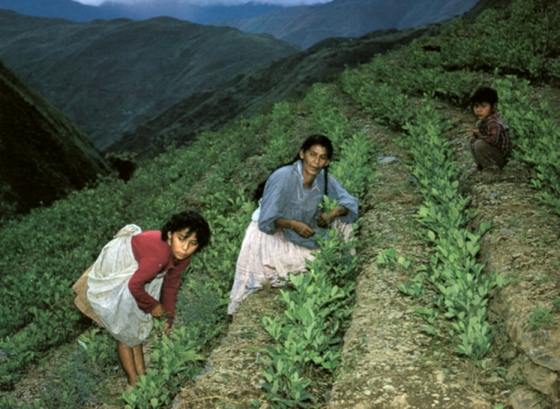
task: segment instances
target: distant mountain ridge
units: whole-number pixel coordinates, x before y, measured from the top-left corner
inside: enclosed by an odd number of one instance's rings
[[[346,68],[370,61],[373,56],[409,42],[429,30],[429,28],[401,32],[394,30],[372,33],[357,39],[328,39],[308,49],[284,58],[250,73],[237,77],[217,90],[193,94],[141,125],[134,131],[125,134],[122,139],[108,148],[109,151],[122,152],[133,152],[142,157],[151,157],[166,148],[168,144],[185,145],[194,139],[199,132],[218,129],[239,115],[249,116],[264,112],[276,102],[287,99],[301,97],[313,83],[331,81]]]
[[[0,9],[7,9],[26,15],[40,17],[59,18],[83,22],[98,19],[105,19],[126,18],[142,20],[160,16],[167,16],[202,24],[215,24],[225,20],[250,18],[273,11],[281,9],[283,7],[273,5],[249,3],[240,5],[227,6],[223,5],[203,6],[189,5],[185,3],[180,4],[173,0],[159,0],[155,2],[136,5],[109,2],[99,6],[89,6],[70,0],[0,0]]]
[[[27,15],[67,19],[77,21],[90,21],[96,19],[128,18],[141,20],[159,16],[167,16],[198,23],[234,27],[246,32],[270,34],[279,39],[284,40],[300,47],[306,48],[326,38],[335,37],[358,37],[372,31],[391,29],[406,29],[444,20],[466,12],[480,1],[474,0],[336,0],[327,3],[308,6],[296,6],[284,7],[275,5],[250,3],[238,5],[214,5],[202,6],[180,3],[176,0],[160,0],[138,4],[125,4],[108,2],[100,6],[88,6],[69,0],[0,0],[0,8],[10,9]]]
[[[79,21],[87,21],[95,19],[107,19],[120,17],[124,17],[121,13],[115,13],[112,9],[94,7],[75,2],[71,0],[51,0],[47,1],[35,0],[0,0],[0,9],[10,10],[25,15],[40,17],[45,17],[60,18]]]
[[[36,94],[31,91],[11,72],[0,61],[0,218],[28,210],[42,204],[46,205],[59,198],[69,191],[80,188],[96,179],[98,175],[107,173],[109,168],[106,162],[93,147],[86,137],[59,112],[50,106]]]
[[[478,0],[402,0],[398,1],[386,0],[335,0],[328,3],[317,5],[292,7],[274,11],[267,14],[251,18],[228,21],[227,24],[247,32],[262,33],[267,33],[298,46],[306,48],[326,38],[335,37],[357,37],[373,31],[396,28],[404,29],[441,21],[466,12],[476,4]]]
[[[240,74],[296,52],[296,48],[267,35],[246,34],[232,28],[205,26],[169,18],[158,18],[142,21],[134,21],[125,19],[96,21],[89,23],[77,23],[59,19],[49,19],[25,16],[12,12],[0,10],[0,59],[30,86],[67,115],[88,134],[98,148],[103,148],[117,140],[124,132],[132,130],[149,118],[193,93],[210,90]]]

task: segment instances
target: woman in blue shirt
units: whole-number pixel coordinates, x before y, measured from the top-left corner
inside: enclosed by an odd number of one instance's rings
[[[305,260],[312,258],[313,251],[319,247],[317,239],[325,235],[329,226],[334,225],[346,238],[350,234],[352,222],[358,217],[358,200],[347,192],[335,178],[328,174],[328,167],[333,155],[332,142],[324,135],[312,135],[305,140],[293,162],[276,169],[266,181],[259,207],[253,214],[252,220],[246,232],[237,262],[235,279],[231,293],[228,313],[233,314],[242,300],[250,293],[260,288],[266,283],[273,286],[281,286],[289,273],[305,271]],[[321,212],[320,205],[325,194],[336,201],[338,206],[327,213]]]

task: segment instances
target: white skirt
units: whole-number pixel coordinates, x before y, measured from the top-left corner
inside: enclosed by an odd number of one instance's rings
[[[153,325],[152,316],[143,312],[138,306],[128,287],[129,280],[138,268],[138,264],[133,254],[131,240],[133,236],[140,233],[141,229],[135,225],[127,225],[121,229],[109,243],[105,245],[97,259],[92,266],[88,276],[87,291],[87,300],[107,330],[118,340],[132,347],[142,343],[149,335]],[[159,299],[161,289],[165,273],[163,272],[145,286],[146,291],[154,298]]]
[[[266,285],[277,287],[284,285],[290,273],[298,273],[306,271],[306,261],[314,259],[314,254],[318,249],[313,250],[293,243],[286,239],[280,230],[273,234],[268,234],[261,231],[256,221],[252,221],[246,231],[237,261],[234,281],[230,296],[230,301],[228,307],[228,314],[234,314],[241,302],[250,294]],[[343,237],[349,238],[352,226],[336,220],[334,224],[335,228],[343,233]]]

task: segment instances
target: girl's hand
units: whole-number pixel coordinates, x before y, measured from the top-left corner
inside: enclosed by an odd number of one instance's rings
[[[302,222],[294,220],[292,220],[291,223],[291,229],[297,233],[299,235],[305,238],[309,238],[315,234],[314,230],[309,226],[306,224]]]
[[[172,328],[168,321],[165,321],[164,325],[163,326],[163,330],[166,335],[170,335],[171,333],[171,328]]]
[[[151,312],[151,315],[156,318],[161,318],[165,316],[165,310],[162,305],[163,304],[157,304]]]

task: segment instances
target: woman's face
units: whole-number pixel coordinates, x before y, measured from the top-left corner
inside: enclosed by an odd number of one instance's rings
[[[321,145],[313,145],[306,151],[300,150],[300,158],[303,163],[303,171],[306,175],[315,177],[321,170],[329,164],[328,153],[327,149]]]
[[[190,233],[188,228],[184,228],[186,229],[179,230],[172,233],[168,231],[168,243],[171,249],[172,254],[175,259],[180,261],[184,260],[192,255],[198,248],[199,244],[197,238],[196,233]]]

